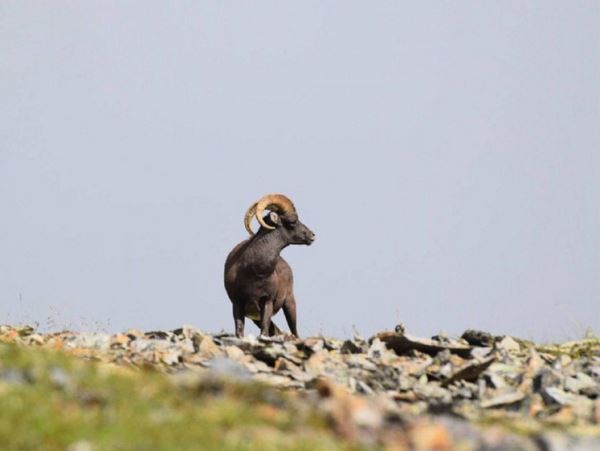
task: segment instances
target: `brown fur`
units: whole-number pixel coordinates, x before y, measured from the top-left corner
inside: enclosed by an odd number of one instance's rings
[[[261,335],[267,336],[282,333],[270,319],[282,308],[292,334],[298,336],[296,324],[296,304],[293,292],[293,274],[290,266],[280,255],[281,250],[291,244],[303,244],[310,245],[314,239],[314,233],[298,220],[296,211],[279,215],[273,214],[264,217],[264,222],[276,228],[272,230],[261,227],[256,235],[238,244],[229,254],[226,261],[224,277],[226,291],[232,303],[236,336],[241,337],[244,333],[244,318],[249,317],[261,328]]]

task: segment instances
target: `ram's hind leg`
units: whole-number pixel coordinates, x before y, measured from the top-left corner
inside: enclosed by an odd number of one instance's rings
[[[291,293],[286,300],[283,306],[283,308],[287,323],[291,333],[296,337],[299,337],[297,330],[297,321],[296,304],[294,295]]]
[[[236,337],[240,338],[244,336],[244,324],[245,320],[244,315],[244,307],[238,302],[233,302],[233,314],[235,326],[235,333]]]

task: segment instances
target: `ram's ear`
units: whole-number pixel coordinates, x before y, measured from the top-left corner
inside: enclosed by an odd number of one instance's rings
[[[281,220],[279,216],[276,212],[270,212],[269,217],[272,223],[278,226],[282,225],[281,224]]]

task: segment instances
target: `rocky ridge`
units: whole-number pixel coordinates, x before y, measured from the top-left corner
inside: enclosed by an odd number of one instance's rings
[[[324,337],[311,337],[299,340],[290,337],[258,338],[249,335],[241,339],[226,333],[208,334],[188,326],[171,331],[149,331],[129,330],[120,334],[62,332],[43,334],[30,327],[0,326],[0,341],[58,350],[77,357],[133,369],[150,368],[169,374],[174,384],[187,384],[223,378],[249,383],[258,382],[290,392],[325,416],[336,434],[350,442],[400,449],[571,449],[600,450],[600,340],[595,338],[542,346],[508,336],[497,336],[469,329],[458,339],[441,334],[429,339],[412,336],[400,325],[392,332],[382,332],[368,339],[359,337],[343,340]]]

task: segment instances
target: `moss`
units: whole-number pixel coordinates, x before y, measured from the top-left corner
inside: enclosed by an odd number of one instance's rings
[[[536,351],[550,354],[557,357],[562,355],[566,355],[574,359],[585,358],[589,358],[595,356],[600,356],[600,338],[589,338],[587,339],[567,342],[560,344],[552,344],[536,346]]]

